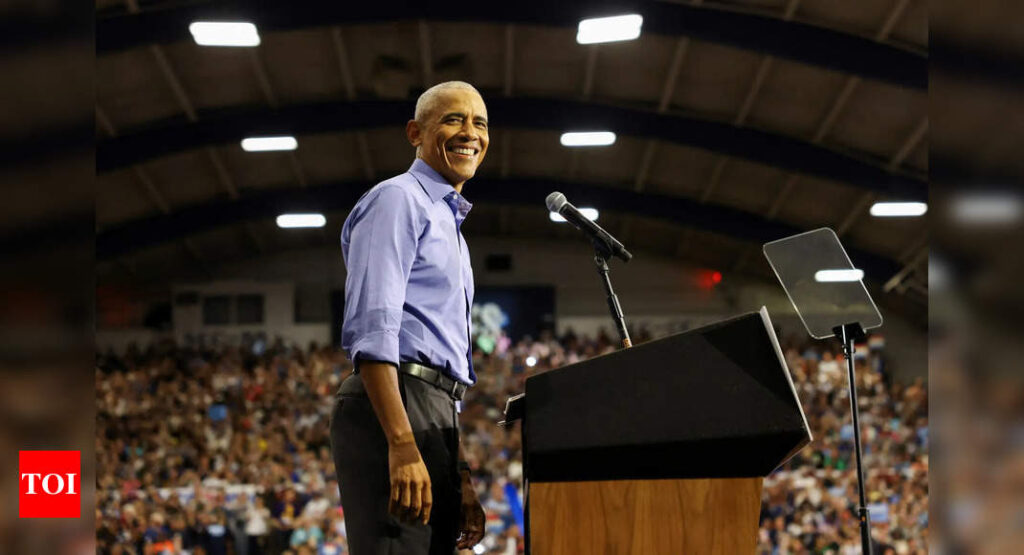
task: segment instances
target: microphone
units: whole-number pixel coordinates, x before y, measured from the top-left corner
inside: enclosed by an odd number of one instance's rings
[[[615,256],[627,262],[633,257],[619,241],[598,225],[585,217],[576,207],[569,203],[564,194],[556,191],[547,196],[546,204],[549,211],[557,213],[571,223],[578,229],[584,232],[595,244],[598,248],[602,249],[609,255]]]

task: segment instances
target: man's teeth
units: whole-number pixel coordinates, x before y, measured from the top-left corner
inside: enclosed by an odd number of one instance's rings
[[[456,147],[452,147],[452,151],[459,154],[467,155],[471,155],[475,154],[475,149]]]

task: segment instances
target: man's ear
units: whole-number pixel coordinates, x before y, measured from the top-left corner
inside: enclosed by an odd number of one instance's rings
[[[406,129],[407,138],[412,146],[419,147],[422,142],[422,134],[418,122],[413,119],[407,122]]]

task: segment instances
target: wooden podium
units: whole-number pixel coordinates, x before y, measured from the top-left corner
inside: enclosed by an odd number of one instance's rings
[[[506,423],[522,418],[526,484],[527,552],[536,555],[752,554],[756,547],[762,479],[810,441],[810,432],[765,308],[753,313],[530,377],[524,395],[510,400],[506,408]]]

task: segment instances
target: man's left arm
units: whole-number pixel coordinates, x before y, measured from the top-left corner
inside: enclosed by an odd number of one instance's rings
[[[462,496],[459,523],[459,535],[457,545],[458,549],[470,549],[482,540],[484,533],[485,518],[484,512],[472,483],[471,475],[463,448],[460,434],[458,451],[459,475],[460,475]]]

